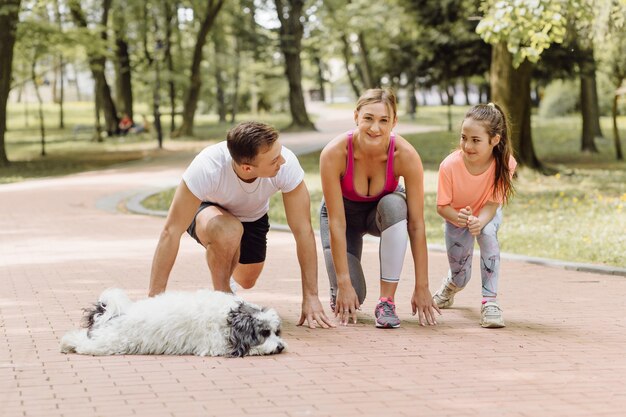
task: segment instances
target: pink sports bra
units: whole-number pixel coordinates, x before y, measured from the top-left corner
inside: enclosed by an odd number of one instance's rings
[[[345,172],[340,181],[342,194],[346,199],[357,202],[372,202],[380,200],[384,196],[393,192],[398,188],[399,178],[394,177],[393,168],[393,163],[395,147],[395,134],[391,132],[388,154],[385,183],[382,191],[377,196],[363,196],[357,193],[354,187],[354,166],[353,143],[353,130],[348,133],[347,163]]]

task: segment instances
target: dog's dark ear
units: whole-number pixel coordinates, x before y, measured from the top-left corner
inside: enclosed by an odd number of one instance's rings
[[[90,307],[83,309],[84,314],[82,321],[82,327],[89,329],[93,327],[96,318],[101,315],[106,311],[106,305],[100,302],[97,302]]]
[[[228,318],[228,322],[230,329],[229,341],[231,350],[230,357],[244,357],[249,351],[251,347],[257,345],[260,339],[257,332],[258,324],[253,315],[257,310],[245,303],[240,303],[236,308],[230,311]]]

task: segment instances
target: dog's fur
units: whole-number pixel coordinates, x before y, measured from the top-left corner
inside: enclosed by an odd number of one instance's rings
[[[227,293],[204,290],[193,292],[167,292],[152,298],[147,298],[133,303],[121,289],[109,289],[104,291],[92,308],[85,309],[84,328],[67,333],[61,340],[61,352],[91,355],[151,354],[243,357],[247,355],[266,355],[280,353],[287,347],[280,336],[280,318],[275,310],[260,307]]]

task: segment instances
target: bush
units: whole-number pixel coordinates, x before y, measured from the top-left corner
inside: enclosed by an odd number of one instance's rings
[[[579,107],[580,88],[579,83],[571,80],[555,80],[545,88],[543,97],[540,103],[539,110],[539,115],[543,117],[556,117],[568,115],[576,111]]]

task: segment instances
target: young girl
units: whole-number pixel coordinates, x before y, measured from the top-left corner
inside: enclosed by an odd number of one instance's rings
[[[431,297],[428,282],[427,251],[423,211],[424,201],[422,164],[418,153],[410,143],[392,131],[397,122],[395,94],[385,89],[370,89],[359,98],[354,114],[355,129],[335,137],[323,150],[320,157],[320,169],[324,199],[320,215],[321,237],[331,290],[331,308],[345,326],[351,317],[356,324],[356,313],[367,295],[361,261],[363,238],[365,234],[380,236],[380,295],[375,310],[376,326],[382,328],[395,328],[401,325],[395,310],[395,294],[402,268],[408,240],[411,247],[415,269],[415,287],[411,301],[413,314],[419,313],[419,324],[436,324],[435,313],[438,309]],[[399,177],[403,177],[405,189],[399,185]]]
[[[476,105],[466,113],[461,130],[460,147],[446,158],[440,165],[437,200],[437,211],[445,220],[445,238],[450,270],[441,287],[432,298],[440,308],[448,308],[452,306],[455,294],[464,288],[471,278],[471,267],[475,236],[480,247],[482,288],[481,327],[498,328],[505,326],[501,310],[496,300],[499,274],[500,254],[497,232],[502,220],[502,205],[507,203],[513,192],[512,176],[517,165],[512,153],[506,117],[499,106],[490,103]]]

